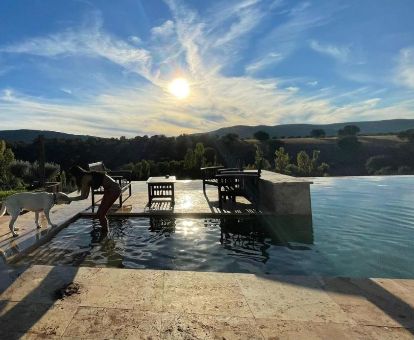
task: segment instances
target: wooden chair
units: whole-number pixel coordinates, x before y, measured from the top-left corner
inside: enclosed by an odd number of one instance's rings
[[[201,175],[203,184],[203,191],[205,192],[206,185],[209,185],[218,186],[218,180],[216,176],[218,174],[223,173],[229,171],[239,171],[242,169],[238,168],[226,168],[223,166],[209,166],[211,167],[206,167],[200,168]]]
[[[236,196],[243,196],[258,207],[260,195],[259,188],[259,183],[261,171],[260,169],[258,170],[230,171],[227,171],[216,175],[218,182],[218,188],[219,208],[222,210],[223,202],[229,200],[236,202]]]
[[[106,172],[112,178],[117,181],[121,188],[121,193],[119,197],[119,203],[121,207],[124,201],[131,196],[132,192],[131,187],[131,182],[132,172],[127,170],[113,171],[106,168],[103,162],[96,162],[88,165],[90,171]],[[92,207],[96,206],[95,205],[95,195],[103,195],[105,190],[101,187],[97,189],[91,189],[92,199]],[[124,191],[128,191],[128,196],[124,197],[123,195]]]

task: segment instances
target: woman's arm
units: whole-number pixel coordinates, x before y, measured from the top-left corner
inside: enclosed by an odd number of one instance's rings
[[[90,189],[91,176],[86,175],[82,178],[81,185],[81,192],[79,196],[71,197],[71,201],[77,201],[87,199],[89,195]]]

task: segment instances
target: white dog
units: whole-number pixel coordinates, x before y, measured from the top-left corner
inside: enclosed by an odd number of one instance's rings
[[[35,211],[35,221],[37,228],[41,228],[38,221],[40,211],[44,211],[47,220],[49,225],[56,226],[50,221],[49,213],[54,204],[68,204],[71,202],[69,197],[65,194],[60,192],[56,193],[38,192],[30,193],[31,192],[17,193],[6,198],[2,205],[0,212],[0,216],[4,215],[6,211],[11,215],[11,219],[9,225],[10,230],[14,237],[19,235],[14,231],[19,229],[13,226],[22,209],[23,210]]]

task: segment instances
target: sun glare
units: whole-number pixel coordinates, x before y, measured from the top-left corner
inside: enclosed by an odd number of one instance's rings
[[[189,84],[187,80],[183,78],[177,78],[172,81],[169,85],[169,89],[170,93],[179,99],[183,99],[189,96],[190,90]]]

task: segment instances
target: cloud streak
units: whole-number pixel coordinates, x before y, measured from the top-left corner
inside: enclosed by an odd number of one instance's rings
[[[406,47],[408,48],[401,49],[397,61],[397,65],[395,75],[395,79],[398,84],[406,87],[410,89],[414,89],[414,47]]]
[[[340,62],[346,62],[348,59],[350,52],[350,51],[349,47],[343,46],[338,46],[330,44],[323,44],[315,40],[311,40],[308,45],[315,51],[329,56]]]

